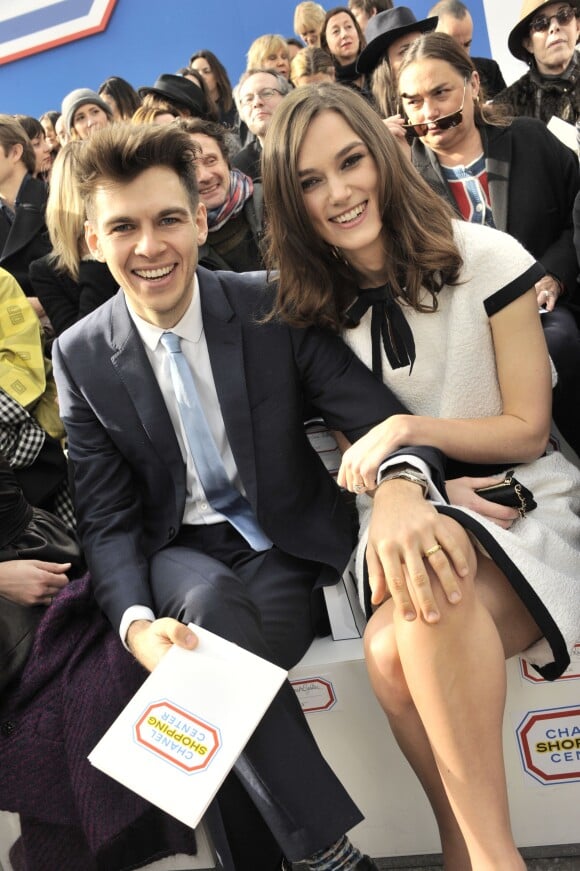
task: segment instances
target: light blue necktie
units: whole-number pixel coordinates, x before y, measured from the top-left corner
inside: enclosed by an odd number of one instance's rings
[[[169,354],[170,372],[180,414],[187,440],[202,487],[208,501],[215,510],[226,517],[231,524],[246,540],[255,551],[265,551],[273,544],[261,529],[249,503],[229,480],[221,457],[215,443],[202,408],[193,376],[188,363],[182,352],[180,337],[171,332],[164,332],[160,340]]]

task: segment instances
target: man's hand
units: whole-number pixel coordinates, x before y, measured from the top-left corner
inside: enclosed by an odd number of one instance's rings
[[[372,512],[366,555],[373,604],[378,605],[391,596],[396,607],[406,620],[415,620],[418,612],[427,622],[434,623],[441,618],[433,593],[428,566],[439,581],[449,602],[455,604],[462,598],[461,579],[475,569],[472,546],[465,532],[454,520],[438,513],[432,504],[424,499],[420,486],[402,479],[392,479],[382,483],[376,491]]]
[[[198,643],[197,637],[187,626],[172,618],[159,618],[153,622],[145,620],[137,620],[130,624],[126,638],[127,645],[135,657],[148,671],[152,671],[174,643],[185,649],[194,649]]]

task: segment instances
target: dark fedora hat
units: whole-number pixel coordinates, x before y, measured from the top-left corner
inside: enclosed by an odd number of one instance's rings
[[[397,6],[377,14],[370,19],[365,32],[367,44],[358,59],[356,68],[359,73],[370,73],[376,68],[392,43],[400,37],[412,32],[426,33],[434,30],[438,21],[438,16],[417,20],[411,9],[403,6]]]
[[[208,110],[208,105],[206,97],[202,89],[189,79],[179,75],[169,74],[163,74],[158,77],[153,86],[149,87],[141,87],[137,90],[140,96],[144,97],[148,94],[154,94],[167,101],[186,108],[196,117],[206,117]]]
[[[511,53],[517,58],[526,62],[530,61],[531,55],[523,45],[523,40],[529,35],[529,26],[536,13],[541,14],[544,7],[554,4],[558,0],[523,0],[523,4],[520,12],[520,16],[519,20],[510,33],[508,39],[508,47]],[[580,9],[580,0],[565,0],[562,5],[566,3],[570,6],[576,9]]]

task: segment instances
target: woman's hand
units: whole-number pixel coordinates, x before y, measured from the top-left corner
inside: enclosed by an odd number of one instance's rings
[[[49,605],[54,597],[68,582],[67,572],[71,566],[70,562],[63,564],[25,559],[21,560],[12,560],[0,563],[0,595],[12,601],[25,606],[44,605]]]
[[[399,114],[397,114],[383,119],[383,123],[395,138],[400,147],[402,148],[406,156],[411,160],[411,148],[406,138],[406,131],[404,125],[404,118]]]
[[[499,483],[503,480],[503,476],[499,476],[475,478],[464,477],[447,481],[446,486],[447,493],[451,504],[470,509],[487,518],[507,530],[520,515],[517,509],[497,504],[475,493],[475,489],[489,486]]]
[[[343,455],[337,479],[339,485],[349,491],[358,493],[376,488],[376,480],[378,468],[385,459],[401,446],[411,444],[410,436],[413,419],[412,415],[394,415],[372,429],[368,433],[353,444]]]

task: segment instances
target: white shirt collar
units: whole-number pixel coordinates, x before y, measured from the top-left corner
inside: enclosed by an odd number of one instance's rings
[[[198,280],[195,274],[192,299],[182,318],[171,328],[171,332],[188,341],[196,343],[200,341],[203,333],[203,324]],[[125,300],[129,314],[144,344],[154,353],[157,349],[161,336],[166,330],[145,320],[134,311],[126,293]]]

